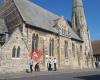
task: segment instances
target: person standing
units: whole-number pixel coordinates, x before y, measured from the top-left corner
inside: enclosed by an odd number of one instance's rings
[[[58,70],[57,69],[57,65],[56,67],[57,61],[55,57],[54,59],[54,71]]]
[[[30,59],[29,61],[30,69],[31,74],[33,71],[33,59]]]
[[[39,63],[36,63],[35,66],[35,72],[40,71]]]
[[[47,64],[48,66],[48,71],[51,71],[52,69],[51,59],[50,57]]]

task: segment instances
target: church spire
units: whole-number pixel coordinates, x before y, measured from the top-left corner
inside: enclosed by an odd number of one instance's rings
[[[73,5],[74,9],[76,7],[82,7],[83,5],[82,0],[73,0]]]
[[[83,5],[83,1],[81,0],[73,0],[73,4],[72,17],[72,27],[74,31],[78,34],[80,35],[78,36],[82,35],[80,33],[80,32],[82,28],[83,27],[87,28],[87,25],[84,11]],[[82,37],[83,36],[81,36],[81,37]]]
[[[93,53],[90,39],[90,35],[87,25],[85,16],[83,4],[83,0],[73,0],[73,8],[72,12],[73,10],[72,15],[72,27],[74,31],[78,34],[83,41],[83,46],[82,44],[83,49],[81,50],[83,50],[85,54],[84,53],[85,57],[83,58],[86,59],[87,55],[89,60],[90,60],[90,64],[87,65],[92,65],[93,66],[92,62],[93,63],[92,57],[93,59]],[[85,62],[86,60],[83,61]],[[87,64],[86,62],[85,64]]]

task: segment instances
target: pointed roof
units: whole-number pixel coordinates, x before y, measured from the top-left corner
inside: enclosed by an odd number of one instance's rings
[[[71,29],[73,28],[70,28],[70,32],[69,30],[71,38],[75,40],[77,40],[83,42],[81,38]]]
[[[60,16],[56,15],[51,12],[50,12],[43,8],[28,0],[13,0],[19,12],[22,17],[23,21],[27,24],[31,25],[35,27],[49,31],[56,33],[57,33],[59,32],[55,29],[57,28],[52,27],[56,24],[55,21],[56,20],[60,18]],[[81,40],[77,34],[75,34],[75,33],[71,28],[70,30],[72,39],[73,38],[79,40]]]
[[[0,18],[0,34],[2,34],[8,31],[4,21],[4,19]]]
[[[26,23],[31,25],[34,26],[44,29],[51,31],[49,30],[54,31],[56,30],[52,27],[54,24],[54,20],[55,20],[60,17],[50,12],[35,4],[30,1],[26,0],[14,0],[15,4],[17,7],[23,19]]]
[[[73,8],[79,7],[83,7],[83,3],[82,0],[73,0]]]

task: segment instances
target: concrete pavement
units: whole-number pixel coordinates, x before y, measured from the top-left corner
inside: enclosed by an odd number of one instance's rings
[[[78,80],[79,78],[79,80],[83,77],[80,76],[94,75],[99,75],[100,73],[100,69],[90,69],[92,70],[86,69],[82,70],[78,69],[71,69],[67,70],[61,69],[63,70],[53,71],[48,71],[50,72],[46,71],[44,71],[29,73],[24,72],[16,73],[12,73],[0,74],[0,80],[26,80],[24,79],[29,80],[34,80],[32,79],[37,80],[44,80],[44,78],[47,78],[45,80],[47,79],[50,80],[54,79],[57,80],[58,78],[58,80],[62,79],[65,80],[68,78],[73,78],[74,76],[74,79],[69,79],[67,80],[75,80],[75,79]],[[89,80],[91,80],[90,78]],[[96,78],[95,80],[97,80]]]

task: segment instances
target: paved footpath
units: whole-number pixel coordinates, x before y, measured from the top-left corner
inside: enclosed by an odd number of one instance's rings
[[[7,74],[9,73],[4,74],[0,74],[0,80],[100,80],[100,69],[91,69],[93,70],[86,69],[82,70],[76,69],[73,69],[69,70],[65,70],[51,71],[50,72],[46,71],[37,72],[29,73],[24,72],[16,73],[11,73]]]

